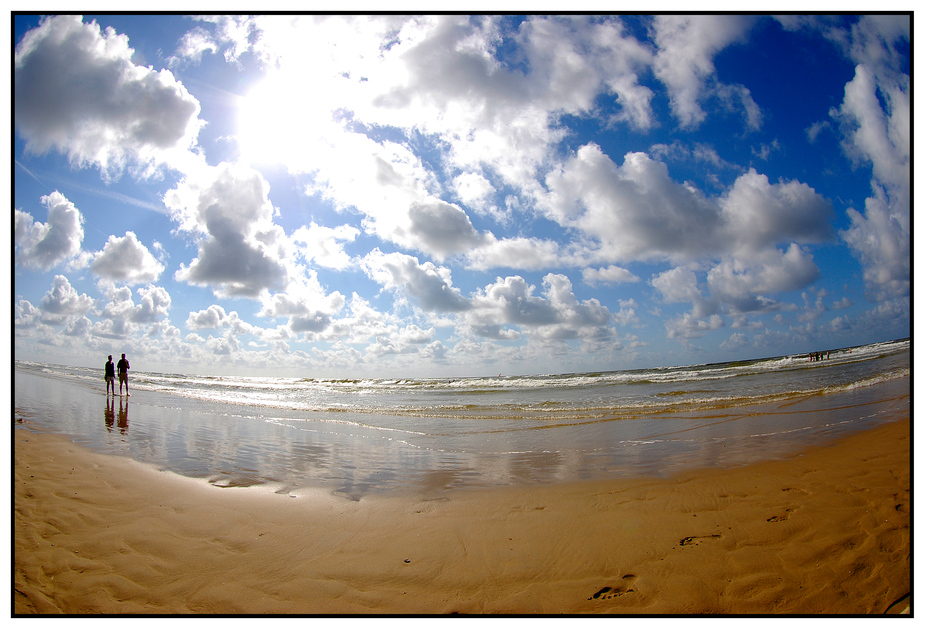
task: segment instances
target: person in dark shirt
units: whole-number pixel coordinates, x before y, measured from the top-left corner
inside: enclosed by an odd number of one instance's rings
[[[125,388],[125,393],[127,397],[130,396],[129,391],[127,373],[130,367],[128,361],[123,353],[121,358],[117,365],[120,384],[120,397],[122,394],[122,387],[124,382]]]
[[[110,388],[112,389],[112,394],[114,397],[115,391],[115,367],[110,354],[108,357],[108,361],[105,365],[105,372],[104,378],[106,382],[106,388],[107,396],[109,396]]]

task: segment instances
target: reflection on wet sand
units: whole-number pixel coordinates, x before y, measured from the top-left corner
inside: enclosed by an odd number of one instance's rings
[[[125,402],[124,409],[123,406],[122,400],[120,397],[120,404],[118,420],[118,427],[121,435],[125,435],[127,431],[128,427],[128,401]]]
[[[223,487],[237,487],[266,483],[278,486],[280,493],[316,487],[354,500],[378,492],[423,490],[428,493],[453,488],[505,485],[517,486],[632,476],[666,477],[692,467],[730,467],[788,456],[807,447],[831,442],[835,437],[907,415],[910,403],[910,379],[901,378],[827,394],[800,396],[733,407],[716,404],[678,405],[669,411],[643,413],[585,422],[547,421],[482,420],[434,418],[409,420],[391,415],[319,414],[293,412],[293,417],[263,414],[266,409],[229,404],[205,403],[150,391],[133,398],[132,433],[128,433],[128,400],[106,401],[103,430],[98,430],[98,394],[59,379],[18,371],[16,381],[17,413],[28,414],[39,408],[46,423],[84,445],[146,462]]]
[[[118,427],[120,434],[126,435],[128,428],[128,402],[124,402],[120,399],[118,415],[118,422],[116,423],[115,403],[115,398],[109,398],[107,395],[106,407],[104,414],[104,421],[107,431],[111,434],[114,424]]]
[[[107,431],[111,433],[114,423],[114,400],[113,400],[107,396],[106,405],[106,409],[104,415],[104,421]]]

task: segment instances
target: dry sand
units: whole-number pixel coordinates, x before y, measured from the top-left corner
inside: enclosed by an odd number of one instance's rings
[[[218,488],[124,459],[90,452],[62,436],[15,429],[14,610],[16,614],[614,614],[874,614],[908,612],[910,585],[910,423],[907,417],[789,458],[728,470],[700,470],[665,479],[596,481],[540,487],[442,491],[416,496],[381,496],[352,501],[322,494],[280,495],[264,489]]]

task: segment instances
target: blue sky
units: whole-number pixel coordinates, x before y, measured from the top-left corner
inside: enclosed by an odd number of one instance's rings
[[[14,357],[95,367],[124,351],[136,370],[329,377],[470,375],[590,371],[723,361],[813,351],[899,338],[910,335],[910,16],[717,16],[644,16],[290,15],[191,17],[179,15],[14,16]]]

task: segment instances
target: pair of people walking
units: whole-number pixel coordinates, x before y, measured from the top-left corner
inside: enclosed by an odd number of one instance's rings
[[[118,371],[120,390],[120,397],[122,394],[123,383],[124,384],[126,396],[130,396],[129,391],[127,373],[130,367],[124,352],[116,365],[113,364],[111,355],[108,356],[108,361],[105,366],[105,380],[107,384],[107,397],[111,386],[113,397],[115,394],[115,382],[116,368]]]

